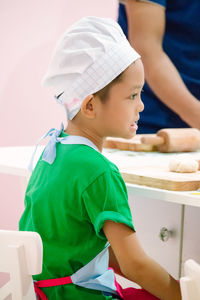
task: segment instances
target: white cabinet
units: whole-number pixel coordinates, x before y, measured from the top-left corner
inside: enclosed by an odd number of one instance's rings
[[[196,262],[200,263],[200,207],[185,206],[185,210],[184,219],[183,236],[183,240],[182,261],[182,266],[187,259],[191,258],[195,260],[196,260]]]
[[[131,209],[133,220],[138,237],[146,253],[155,260],[161,265],[173,276],[177,279],[179,278],[180,253],[181,233],[181,227],[182,207],[180,204],[176,204],[158,200],[147,198],[138,197],[134,197],[134,195],[129,195],[129,204]],[[161,237],[160,232],[164,228],[163,233],[166,238],[168,233],[168,240],[164,241],[161,239],[163,235]]]

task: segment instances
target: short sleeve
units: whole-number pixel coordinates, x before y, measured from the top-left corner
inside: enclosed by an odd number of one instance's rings
[[[105,239],[104,233],[102,229],[105,221],[108,220],[112,220],[112,221],[125,224],[134,230],[134,226],[130,209],[128,202],[128,196],[126,187],[124,182],[119,172],[115,171],[108,171],[99,176],[83,193],[82,196],[85,208],[96,233],[99,238]]]

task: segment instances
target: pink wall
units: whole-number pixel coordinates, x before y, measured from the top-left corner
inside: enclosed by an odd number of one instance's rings
[[[60,34],[72,23],[82,17],[88,15],[116,18],[117,12],[117,0],[50,0],[21,0],[17,1],[9,0],[1,0],[0,5],[0,34],[1,38],[0,57],[0,64],[1,68],[0,77],[0,146],[9,146],[34,145],[38,138],[44,134],[51,127],[59,127],[62,120],[65,123],[65,114],[61,107],[55,103],[54,99],[50,91],[41,87],[41,80],[46,70],[52,50]],[[20,181],[18,177],[4,174],[0,174],[0,229],[17,229],[18,225],[18,220],[23,210],[23,196],[20,192]]]

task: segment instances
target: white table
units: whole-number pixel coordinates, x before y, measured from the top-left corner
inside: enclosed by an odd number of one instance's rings
[[[169,272],[178,278],[181,274],[182,263],[189,257],[200,260],[200,239],[199,232],[200,220],[197,225],[194,221],[195,218],[199,220],[200,212],[200,195],[191,194],[196,191],[180,192],[172,191],[133,184],[127,184],[127,188],[129,196],[129,202],[133,215],[134,223],[137,224],[136,229],[139,234],[141,241],[148,253],[169,270]],[[23,147],[0,147],[0,172],[2,173],[20,176],[23,182],[23,194],[31,173],[28,169],[28,165],[34,149],[33,145]],[[168,154],[150,153],[145,153],[122,151],[111,149],[105,149],[103,153],[106,157],[115,163],[120,168],[120,162],[132,163],[141,157],[150,156],[164,157],[165,161],[172,156]],[[165,226],[172,234],[171,238],[165,243],[158,237],[160,230]],[[39,146],[35,158],[35,164],[43,149],[45,146]],[[190,239],[191,232],[193,233],[192,240],[192,244]],[[190,212],[189,208],[196,210]],[[198,153],[193,153],[194,156],[200,154]],[[165,258],[170,256],[170,260]],[[187,219],[185,222],[185,214]],[[195,247],[192,246],[195,242]]]
[[[20,176],[24,178],[29,179],[30,175],[30,171],[28,170],[28,166],[33,152],[34,150],[34,146],[25,146],[23,147],[0,147],[0,173],[4,173],[9,174]],[[180,192],[166,190],[128,183],[127,186],[128,192],[135,195],[155,199],[159,199],[163,201],[167,201],[180,204],[200,207],[200,194],[194,195],[195,191]],[[138,152],[132,153],[128,151],[122,151],[116,150],[104,149],[103,154],[118,166],[120,171],[120,161],[124,160],[131,161],[137,161],[137,157],[146,156],[152,155],[152,153],[142,153]],[[41,153],[45,146],[39,146],[35,156],[34,162],[36,163]],[[157,153],[156,156],[165,156],[167,160],[171,157],[170,155],[166,156],[163,154]],[[192,154],[196,156],[196,153]]]

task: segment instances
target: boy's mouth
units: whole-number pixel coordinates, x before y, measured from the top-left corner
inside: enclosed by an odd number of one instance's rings
[[[138,121],[134,122],[132,125],[131,123],[131,128],[135,130],[139,129],[138,128],[138,124],[137,126]]]

